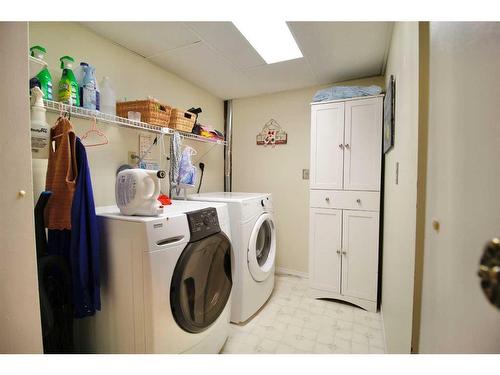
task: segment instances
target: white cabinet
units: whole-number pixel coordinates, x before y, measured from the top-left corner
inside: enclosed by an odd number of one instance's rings
[[[311,120],[310,211],[310,285],[316,298],[330,298],[344,300],[360,306],[371,311],[376,311],[377,304],[379,250],[379,218],[382,146],[382,96],[367,98],[312,104]]]
[[[332,272],[332,270],[341,270],[342,226],[342,210],[330,209],[311,208],[310,213],[310,244],[314,251],[310,253],[310,259],[311,277],[310,281],[311,285],[317,288],[337,293],[341,292],[341,272]]]
[[[364,190],[377,191],[380,189],[382,144],[382,102],[380,98],[363,100],[357,100],[345,103],[344,159],[344,183],[343,188],[346,190]]]
[[[322,189],[342,189],[343,183],[343,176],[344,110],[344,103],[332,103],[316,108],[312,110],[311,123],[311,157],[310,180],[311,188]]]
[[[311,114],[311,150],[310,189],[336,189],[376,191],[380,190],[380,171],[382,140],[382,97],[323,104],[313,104]]]
[[[369,211],[365,211],[343,210],[342,251],[342,294],[372,301],[376,301],[377,294],[378,270],[379,228],[379,212]]]

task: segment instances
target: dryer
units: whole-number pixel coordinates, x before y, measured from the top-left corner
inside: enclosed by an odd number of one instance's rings
[[[276,248],[276,229],[273,212],[272,195],[265,193],[218,192],[189,195],[188,199],[195,201],[206,201],[227,203],[231,222],[232,238],[235,260],[235,267],[231,314],[231,321],[235,323],[241,323],[246,321],[254,315],[268,300],[274,288]]]
[[[172,205],[166,207],[163,215],[157,217],[121,216],[117,206],[97,208],[102,248],[102,261],[101,292],[102,310],[93,317],[78,321],[76,336],[80,352],[101,353],[218,353],[228,337],[232,287],[232,253],[230,225],[226,204],[174,201]]]

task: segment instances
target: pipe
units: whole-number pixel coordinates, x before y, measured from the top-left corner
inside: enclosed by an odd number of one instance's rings
[[[224,103],[224,110],[225,118],[224,131],[226,140],[226,144],[224,147],[224,192],[232,192],[232,137],[233,115],[232,100],[225,100]]]

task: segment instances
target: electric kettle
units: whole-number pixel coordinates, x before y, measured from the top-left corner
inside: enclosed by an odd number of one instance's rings
[[[160,180],[166,176],[165,170],[146,170],[138,169],[126,169],[118,173],[115,188],[115,195],[117,205],[123,215],[156,216],[160,215],[163,211],[163,206],[158,200],[160,193]]]

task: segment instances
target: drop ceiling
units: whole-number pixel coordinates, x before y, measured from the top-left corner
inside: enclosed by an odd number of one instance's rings
[[[330,83],[383,74],[392,32],[392,22],[288,22],[289,27],[304,57],[268,65],[264,61],[238,30],[231,22],[87,22],[83,24],[100,35],[140,55],[163,68],[189,81],[223,99],[239,98]]]

